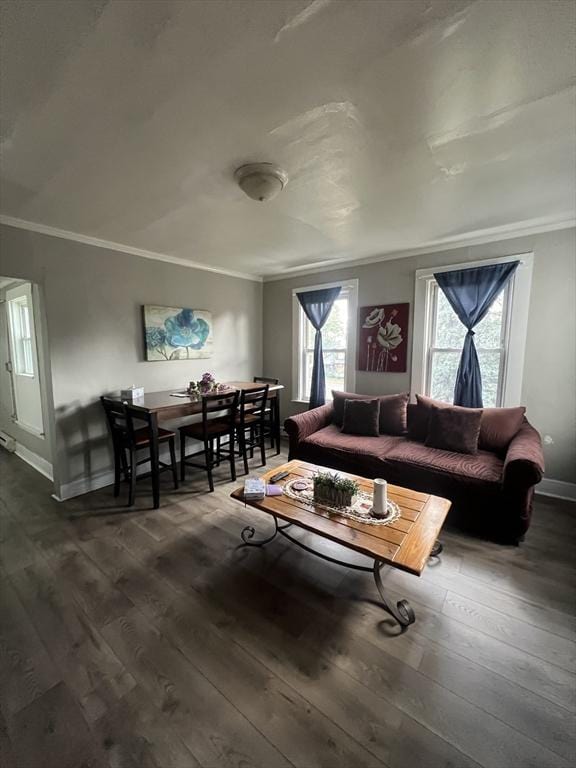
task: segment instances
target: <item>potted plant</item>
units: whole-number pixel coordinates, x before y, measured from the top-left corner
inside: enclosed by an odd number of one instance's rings
[[[324,504],[335,507],[348,507],[352,505],[355,497],[359,489],[358,483],[350,479],[343,477],[336,473],[320,472],[313,477],[314,491],[314,501],[318,503]]]

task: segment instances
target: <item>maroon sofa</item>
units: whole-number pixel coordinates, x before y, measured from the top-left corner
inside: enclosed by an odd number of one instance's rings
[[[475,455],[456,453],[428,447],[407,437],[382,434],[375,438],[343,433],[333,422],[333,405],[329,404],[289,418],[284,423],[289,439],[289,457],[371,478],[381,477],[392,483],[451,499],[452,505],[448,520],[462,529],[505,543],[519,543],[529,527],[535,486],[543,477],[544,465],[540,435],[525,419],[503,455],[481,450]],[[408,405],[408,429],[415,415],[417,406]]]

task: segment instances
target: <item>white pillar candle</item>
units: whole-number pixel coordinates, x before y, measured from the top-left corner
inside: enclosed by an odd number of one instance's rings
[[[377,478],[372,482],[374,483],[373,504],[374,514],[379,517],[385,517],[387,514],[387,482],[383,479]]]

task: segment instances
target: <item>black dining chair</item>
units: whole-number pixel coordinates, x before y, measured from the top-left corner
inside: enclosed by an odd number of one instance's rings
[[[114,496],[118,496],[122,477],[130,482],[128,506],[134,505],[137,480],[151,475],[154,486],[158,484],[160,472],[171,470],[175,488],[178,489],[178,482],[175,445],[175,433],[159,427],[156,440],[152,424],[152,415],[144,408],[105,397],[101,397],[112,438],[114,451]],[[170,465],[162,461],[158,457],[160,445],[168,443],[170,455]],[[150,462],[150,472],[138,476],[137,467]],[[140,460],[137,454],[141,451],[148,451]]]
[[[214,492],[213,469],[221,463],[223,454],[227,456],[230,465],[231,479],[236,481],[235,458],[235,441],[236,419],[239,397],[239,392],[235,390],[225,394],[208,394],[202,396],[202,417],[201,421],[180,426],[181,477],[182,483],[185,479],[185,466],[190,466],[203,469],[207,472],[210,491]],[[190,454],[185,454],[186,444],[186,438],[192,438],[199,441],[204,445],[202,449]],[[203,455],[204,459],[203,463],[191,459]],[[228,437],[228,442],[223,444],[222,439]],[[214,445],[217,440],[217,451]]]
[[[236,432],[239,449],[238,455],[243,459],[245,474],[249,473],[248,462],[248,451],[251,459],[253,457],[255,447],[260,449],[262,465],[266,465],[265,436],[265,429],[266,407],[268,397],[269,383],[262,386],[241,390],[236,421]]]
[[[270,439],[270,447],[274,448],[277,441],[277,436],[279,429],[279,399],[277,395],[274,397],[268,397],[268,402],[265,411],[265,418],[264,422],[265,437]],[[253,376],[254,383],[260,383],[272,386],[280,384],[278,378],[259,376]],[[277,453],[280,452],[278,443],[277,448]]]

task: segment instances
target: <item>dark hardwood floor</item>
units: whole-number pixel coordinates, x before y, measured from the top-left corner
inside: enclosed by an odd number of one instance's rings
[[[222,471],[215,493],[209,495],[202,472],[175,493],[163,477],[161,509],[153,512],[146,482],[139,483],[135,509],[115,505],[110,488],[61,504],[50,498],[50,483],[14,456],[0,451],[1,578],[0,633],[0,764],[5,768],[184,768],[228,766],[358,768],[381,765],[390,768],[544,768],[575,765],[576,505],[539,497],[532,528],[521,548],[502,547],[446,530],[444,555],[419,578],[393,571],[384,578],[391,597],[410,599],[418,620],[404,635],[373,601],[378,597],[370,575],[346,570],[316,559],[280,538],[262,550],[238,548],[240,531],[247,522],[268,531],[271,519],[228,499],[233,486]],[[316,541],[314,545],[336,554],[337,546]],[[287,460],[282,456],[271,459],[269,466]]]

